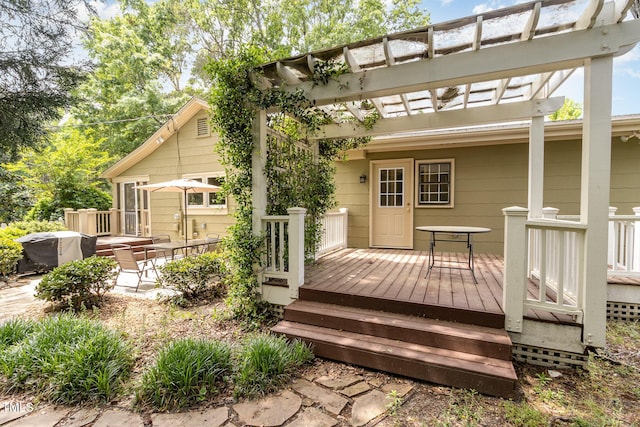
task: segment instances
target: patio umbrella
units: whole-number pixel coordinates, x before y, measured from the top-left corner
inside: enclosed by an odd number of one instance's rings
[[[220,187],[189,179],[177,179],[175,180],[137,186],[134,188],[143,189],[152,192],[179,192],[184,194],[184,204],[185,208],[184,225],[185,245],[188,239],[187,232],[187,210],[188,206],[187,201],[187,193],[193,193],[216,192],[222,189]]]

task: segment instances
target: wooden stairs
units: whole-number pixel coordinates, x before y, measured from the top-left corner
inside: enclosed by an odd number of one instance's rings
[[[144,260],[144,250],[143,246],[149,244],[153,244],[151,238],[125,237],[101,237],[97,239],[96,250],[96,256],[103,256],[113,258],[113,252],[111,246],[113,244],[127,244],[131,246],[137,260]]]
[[[316,356],[340,361],[453,387],[473,389],[484,394],[508,398],[515,397],[517,378],[511,359],[511,340],[503,328],[505,316],[495,313],[471,312],[448,307],[434,306],[312,289],[300,287],[300,299],[284,308],[284,319],[271,330],[277,333],[312,344]]]

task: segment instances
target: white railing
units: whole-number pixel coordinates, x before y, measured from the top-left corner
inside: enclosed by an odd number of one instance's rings
[[[262,217],[262,229],[265,234],[265,246],[260,275],[261,283],[267,282],[271,279],[284,279],[289,290],[287,298],[292,299],[298,298],[298,289],[304,282],[304,217],[307,209],[301,208],[289,208],[288,215],[268,216]],[[274,304],[286,304],[290,301],[282,301],[280,297],[271,299],[263,293],[263,297]]]
[[[323,231],[319,247],[316,253],[316,259],[326,254],[337,250],[347,248],[348,226],[348,212],[347,208],[340,208],[338,212],[328,213],[324,215],[321,221]]]
[[[633,209],[635,215],[615,215],[617,208],[610,208],[608,242],[608,263],[609,267],[608,274],[611,276],[627,276],[640,277],[640,206]]]
[[[504,246],[505,260],[503,296],[506,329],[513,332],[522,332],[524,315],[529,308],[572,315],[577,322],[581,322],[584,314],[584,289],[586,281],[582,274],[585,256],[584,249],[584,238],[587,226],[579,222],[544,218],[528,220],[528,209],[516,207],[502,209],[505,216],[505,235]],[[535,292],[530,293],[528,288],[530,279],[538,284]]]
[[[607,262],[608,260],[608,276],[640,277],[640,207],[633,208],[634,215],[616,215],[617,207],[609,207],[608,243]],[[579,221],[579,216],[573,215],[558,215],[557,218],[560,219]]]
[[[80,209],[76,211],[72,209],[68,208],[64,210],[65,217],[64,219],[66,228],[69,230],[91,235],[102,236],[117,234],[117,229],[118,219],[117,210],[113,209],[106,211],[99,211],[93,208],[87,209]]]
[[[528,247],[529,255],[528,277],[538,284],[536,291],[537,295],[531,296],[528,292],[523,307],[573,315],[579,323],[584,310],[581,304],[581,291],[584,284],[582,276],[582,268],[584,260],[584,237],[586,225],[577,222],[542,218],[524,222],[529,238],[529,243]]]

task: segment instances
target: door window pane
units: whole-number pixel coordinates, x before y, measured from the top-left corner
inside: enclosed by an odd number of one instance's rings
[[[395,207],[404,205],[403,182],[404,168],[381,168],[379,172],[380,206],[383,207]]]

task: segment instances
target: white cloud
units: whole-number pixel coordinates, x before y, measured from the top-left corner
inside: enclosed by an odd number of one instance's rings
[[[440,0],[440,3],[442,7],[445,7],[452,3],[455,0]]]
[[[640,79],[640,67],[636,68],[624,67],[625,68],[620,68],[618,71],[628,75],[633,78],[637,78]]]
[[[472,10],[473,14],[479,14],[487,12],[492,10],[495,9],[488,4],[486,3],[482,3],[484,4],[479,4],[475,6],[474,6]]]

